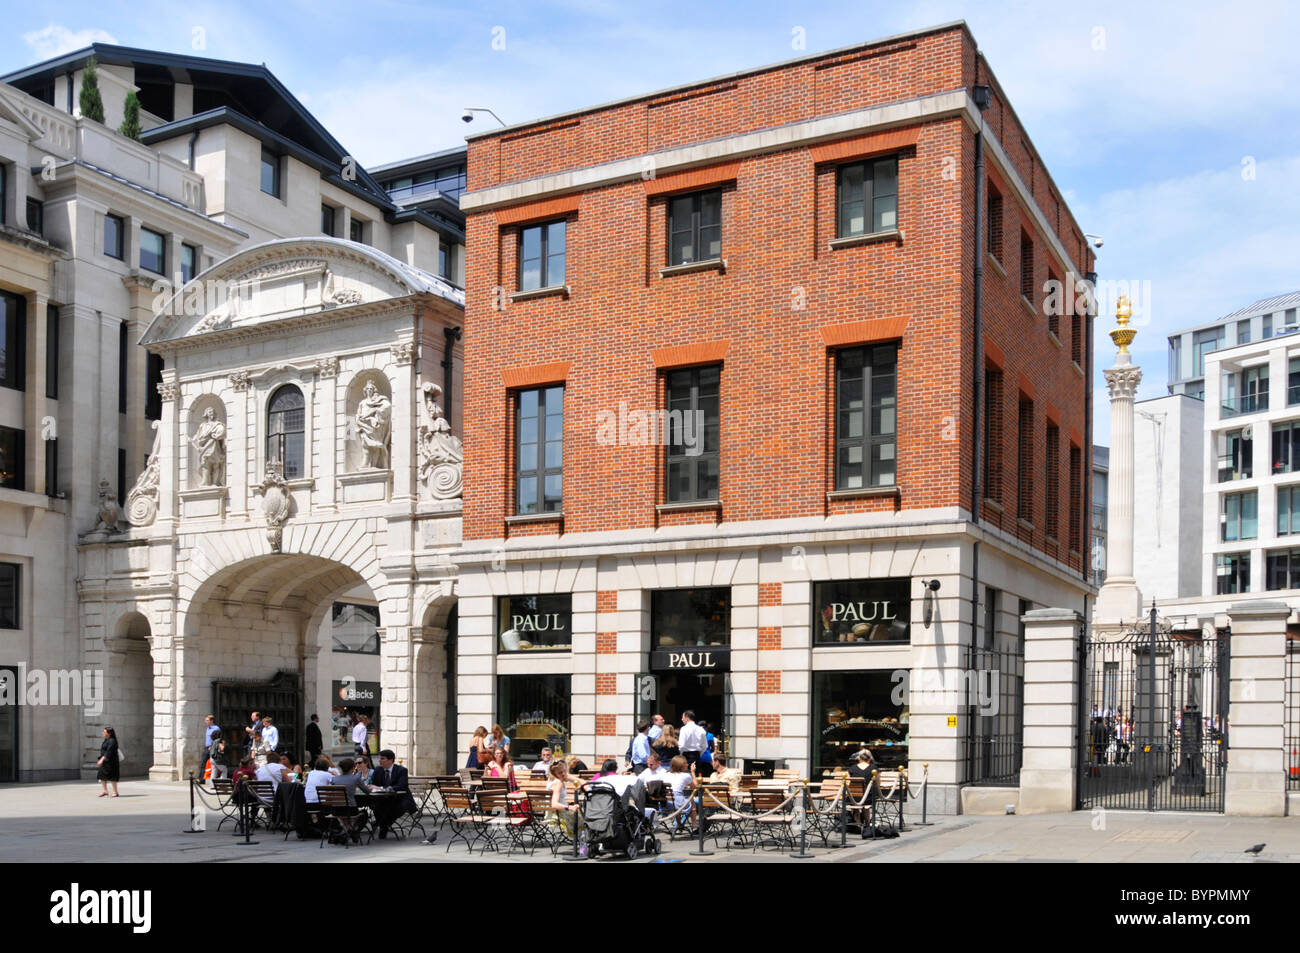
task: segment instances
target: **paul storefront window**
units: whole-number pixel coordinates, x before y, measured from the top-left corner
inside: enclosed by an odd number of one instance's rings
[[[908,642],[910,638],[910,578],[871,579],[821,582],[814,585],[814,629],[816,643],[824,644]]]
[[[730,589],[726,587],[663,590],[653,591],[651,610],[653,648],[671,648],[679,646],[727,646],[730,642]]]
[[[572,627],[571,596],[567,594],[552,595],[508,596],[498,599],[498,614],[499,652],[509,652],[570,648]]]

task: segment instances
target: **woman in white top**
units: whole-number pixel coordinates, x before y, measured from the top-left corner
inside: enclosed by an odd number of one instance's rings
[[[304,796],[307,803],[319,803],[317,787],[323,785],[329,785],[332,781],[334,776],[329,772],[329,762],[322,757],[316,761],[313,769],[308,774],[306,779]]]
[[[550,794],[550,805],[552,812],[549,816],[564,826],[567,833],[572,836],[576,820],[577,803],[568,803],[568,790],[567,783],[568,773],[566,764],[562,761],[551,761],[549,769],[549,780],[546,788]]]
[[[689,771],[686,758],[680,754],[673,757],[670,763],[670,771],[662,779],[673,794],[674,811],[690,804],[690,794],[693,788],[695,779]],[[679,826],[683,824],[690,813],[689,809],[678,818]]]

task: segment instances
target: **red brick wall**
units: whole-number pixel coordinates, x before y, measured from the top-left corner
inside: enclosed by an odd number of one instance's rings
[[[899,217],[904,241],[828,250],[835,226],[835,167],[816,165],[807,146],[744,159],[724,189],[722,246],[727,270],[659,277],[665,258],[665,200],[637,181],[588,190],[568,215],[566,279],[572,294],[493,306],[516,285],[517,223],[499,225],[495,210],[468,214],[467,234],[465,539],[502,537],[513,509],[511,395],[501,370],[565,363],[564,533],[652,527],[672,522],[812,517],[864,510],[970,505],[974,341],[971,329],[975,189],[973,135],[958,117],[916,126],[916,144],[899,154]],[[977,80],[995,85],[989,123],[1071,251],[1078,230],[963,27],[888,45],[789,66],[472,141],[469,148],[469,183],[475,189],[752,130],[967,86]],[[661,447],[597,444],[598,414],[663,407],[660,350],[727,342],[722,367],[721,512],[656,513],[664,498]],[[874,336],[900,337],[898,497],[827,501],[833,485],[833,347]],[[1068,486],[1068,433],[1083,434],[1086,384],[1071,368],[1069,342],[1059,349],[1049,341],[1042,312],[1031,317],[1019,300],[1018,257],[1006,263],[1007,277],[986,265],[984,336],[1005,354],[1003,461],[1015,461],[1015,383],[1022,372],[1037,381],[1039,398],[1062,410],[1061,486]],[[1022,222],[1035,239],[1036,284],[1047,281],[1050,247],[1004,182],[1004,258],[1011,259]],[[558,523],[511,525],[510,532],[557,532]],[[1043,405],[1036,405],[1038,462],[1045,451]],[[1038,517],[1031,539],[1042,549],[1047,531]],[[1004,487],[1016,487],[1016,474],[1007,472]],[[1015,500],[1004,500],[1014,525]],[[1051,534],[1068,540],[1065,526]]]
[[[782,631],[780,627],[760,627],[758,631],[758,650],[779,650],[782,646]]]
[[[757,690],[759,694],[780,694],[781,690],[781,670],[762,670],[757,673]]]
[[[776,714],[760,714],[756,716],[756,733],[758,738],[775,738],[780,737],[780,726],[781,716]]]

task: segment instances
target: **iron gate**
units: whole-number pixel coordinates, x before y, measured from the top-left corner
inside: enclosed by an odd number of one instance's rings
[[[1114,636],[1085,631],[1080,641],[1080,808],[1223,812],[1228,745],[1229,634],[1225,631],[1174,631],[1167,625],[1157,625],[1154,608],[1149,623]]]

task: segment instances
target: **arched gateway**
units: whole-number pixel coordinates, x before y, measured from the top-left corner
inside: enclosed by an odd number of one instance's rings
[[[463,315],[463,292],[367,246],[325,238],[268,242],[239,253],[199,276],[174,295],[161,292],[142,344],[163,359],[162,412],[148,459],[117,520],[107,497],[96,526],[82,537],[78,582],[86,663],[130,674],[109,696],[103,713],[84,725],[85,766],[93,764],[101,725],[134,726],[121,741],[139,769],[161,779],[183,778],[201,769],[205,714],[215,713],[228,740],[240,742],[253,707],[274,715],[282,749],[301,759],[306,720],[318,713],[327,751],[346,744],[349,716],[363,707],[378,714],[371,733],[417,773],[444,769],[447,761],[447,623],[454,618],[454,571],[448,557],[460,543],[460,420],[444,418],[442,388],[459,377],[459,355],[445,352]]]

